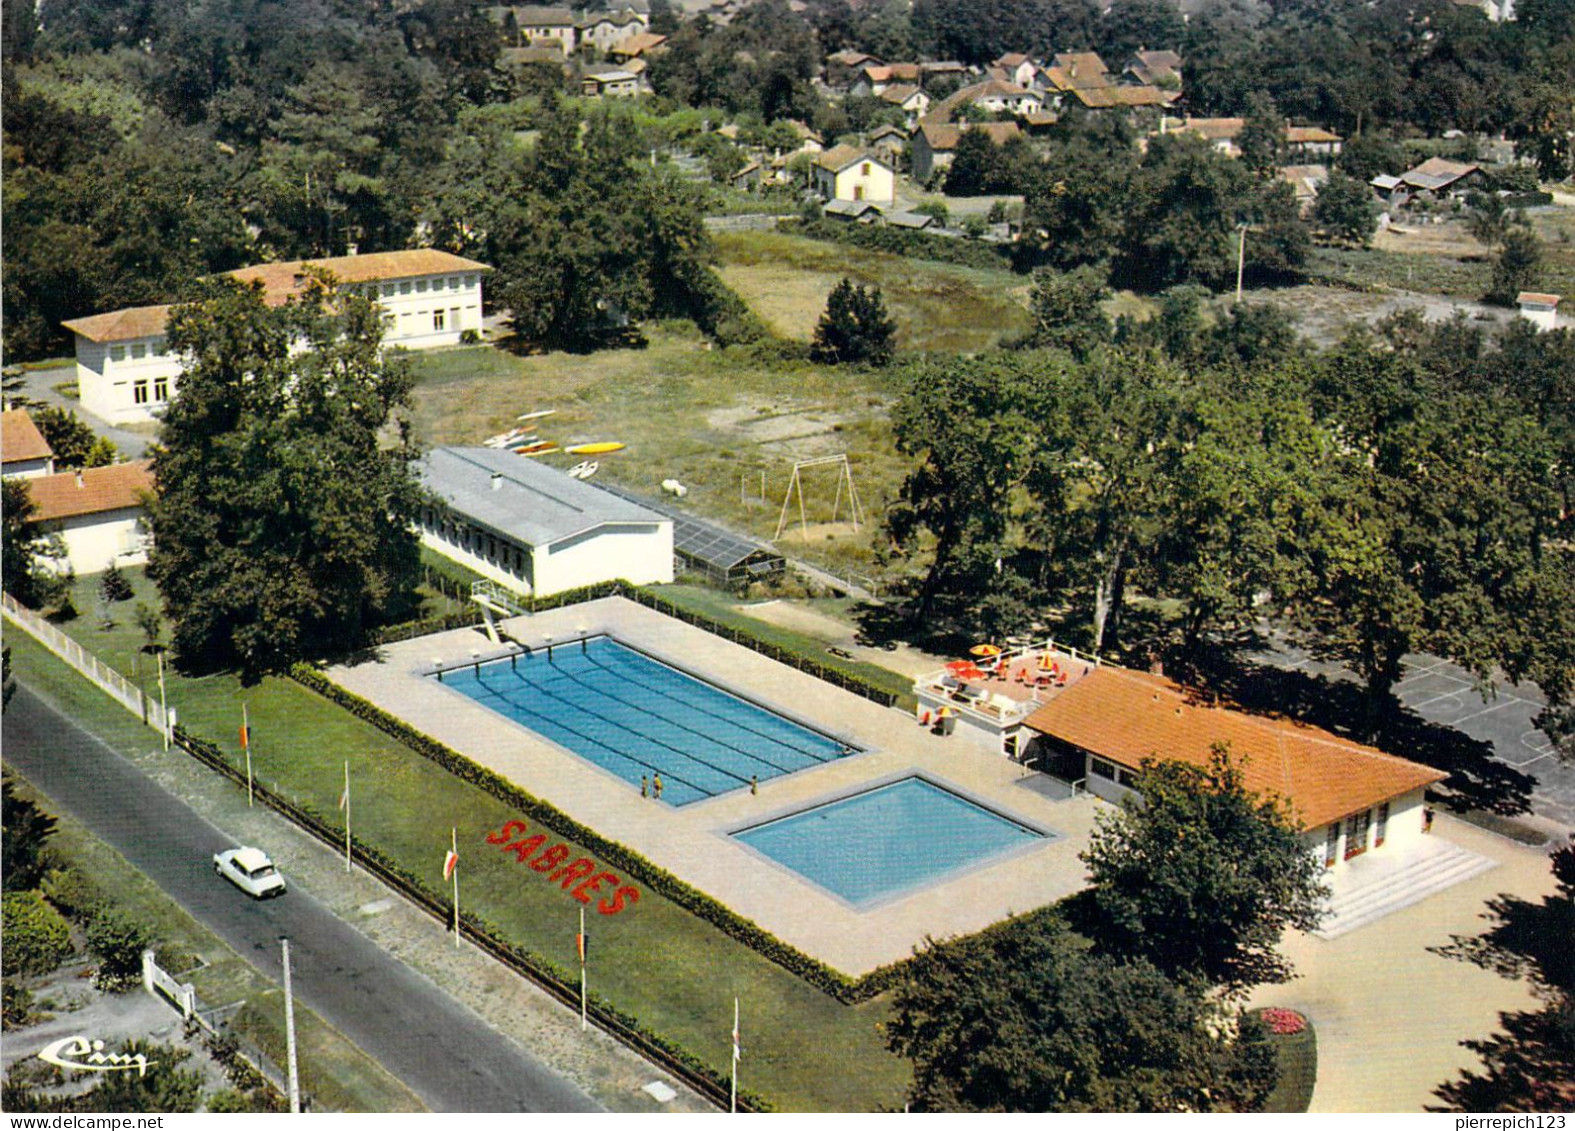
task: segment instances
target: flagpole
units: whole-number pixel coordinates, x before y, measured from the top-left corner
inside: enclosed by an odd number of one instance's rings
[[[735,996],[735,1016],[732,1034],[731,1080],[730,1099],[730,1113],[736,1113],[737,1083],[738,1062],[740,1057],[739,1038],[739,999]]]
[[[451,829],[451,850],[456,858],[456,862],[452,872],[453,886],[454,923],[454,939],[456,949],[460,944],[460,922],[457,859],[457,826]]]
[[[344,764],[344,792],[345,824],[345,869],[347,873],[352,872],[352,862],[351,805],[349,767],[349,763],[347,759]]]
[[[582,1032],[588,1028],[587,1013],[586,968],[587,956],[587,941],[585,937],[585,928],[584,907],[579,908],[580,925],[579,952],[581,970],[580,989],[581,1023]]]
[[[243,711],[242,744],[245,755],[248,802],[249,808],[253,806],[253,783],[250,744],[249,724],[246,705],[243,701],[242,707]]]

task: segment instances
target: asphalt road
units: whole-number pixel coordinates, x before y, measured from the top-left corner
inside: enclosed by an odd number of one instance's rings
[[[299,1000],[337,1028],[439,1112],[574,1112],[599,1110],[596,1104],[570,1082],[535,1060],[421,975],[386,953],[298,888],[270,901],[255,902],[213,873],[212,854],[236,843],[113,750],[21,686],[5,709],[3,723],[4,761],[91,828],[205,925],[272,979],[282,979],[280,936],[290,937],[293,987]]]

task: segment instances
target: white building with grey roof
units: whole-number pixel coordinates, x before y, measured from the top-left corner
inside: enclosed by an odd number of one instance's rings
[[[482,447],[439,447],[419,461],[418,474],[429,497],[420,514],[421,544],[516,593],[541,597],[605,581],[622,580],[637,584],[670,583],[674,576],[673,519],[509,451]]]

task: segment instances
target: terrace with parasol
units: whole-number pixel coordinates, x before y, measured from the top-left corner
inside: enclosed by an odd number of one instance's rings
[[[914,680],[918,721],[940,733],[962,737],[983,748],[1013,756],[1018,754],[1020,726],[1031,714],[1102,663],[1098,658],[1049,639],[1038,643],[1017,639],[1002,645],[986,642],[975,645],[966,656]]]

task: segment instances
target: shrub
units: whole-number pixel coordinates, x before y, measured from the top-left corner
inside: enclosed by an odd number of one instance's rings
[[[152,935],[143,924],[114,909],[105,909],[87,924],[86,932],[89,948],[101,961],[95,977],[95,985],[112,992],[123,992],[141,981],[142,952],[151,945]]]
[[[1260,1015],[1264,1023],[1272,1034],[1279,1036],[1288,1036],[1300,1033],[1306,1028],[1307,1022],[1305,1016],[1296,1011],[1280,1007],[1272,1007],[1261,1010]]]
[[[54,970],[72,954],[69,928],[62,916],[45,902],[38,891],[6,892],[3,897],[3,922],[4,946],[0,953],[0,963],[7,974],[43,974]]]
[[[120,602],[132,598],[134,594],[132,587],[115,564],[111,562],[101,577],[100,593],[106,603]]]
[[[89,920],[103,899],[94,885],[76,867],[51,868],[44,876],[40,884],[40,891],[49,902],[65,915],[78,920]]]

